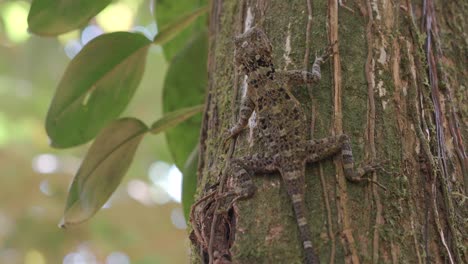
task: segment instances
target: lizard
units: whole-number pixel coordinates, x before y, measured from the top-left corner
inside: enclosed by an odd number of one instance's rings
[[[227,208],[231,207],[237,200],[251,198],[256,191],[252,179],[254,173],[270,173],[279,172],[292,203],[304,252],[306,264],[314,264],[320,261],[313,247],[308,222],[305,216],[304,188],[305,182],[305,169],[306,163],[317,162],[340,153],[345,177],[352,182],[372,181],[362,176],[379,168],[378,163],[370,162],[355,169],[350,140],[346,133],[315,140],[308,138],[308,130],[305,113],[299,102],[290,91],[292,87],[307,84],[317,84],[321,78],[321,66],[330,54],[326,52],[314,60],[312,71],[294,70],[284,71],[276,70],[273,63],[271,42],[263,30],[257,27],[253,27],[234,39],[235,44],[234,57],[235,65],[239,72],[247,77],[246,95],[241,99],[239,116],[236,124],[228,130],[227,139],[235,137],[244,130],[253,112],[255,111],[257,126],[253,131],[254,144],[260,145],[263,152],[230,159],[227,172],[234,182],[233,187],[221,196],[234,196]]]

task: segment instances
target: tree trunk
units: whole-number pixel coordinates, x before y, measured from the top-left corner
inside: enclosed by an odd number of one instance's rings
[[[252,26],[262,27],[273,43],[273,57],[277,69],[310,69],[315,53],[336,42],[334,56],[322,66],[322,80],[318,85],[297,87],[292,91],[307,112],[311,137],[316,139],[343,133],[350,135],[355,158],[358,164],[364,160],[384,160],[383,169],[368,176],[385,186],[386,190],[374,184],[356,184],[345,181],[340,157],[307,166],[306,173],[306,208],[315,250],[322,263],[468,263],[466,190],[468,186],[468,161],[465,149],[468,138],[467,51],[466,24],[467,2],[460,0],[400,0],[370,0],[344,1],[328,0],[212,0],[210,22],[209,83],[201,142],[197,199],[202,199],[194,213],[192,221],[200,239],[193,248],[193,263],[208,263],[210,249],[215,263],[222,263],[222,257],[235,263],[303,263],[303,251],[290,199],[278,174],[254,175],[257,191],[251,199],[238,201],[227,213],[213,214],[218,202],[206,195],[229,187],[229,176],[223,181],[228,159],[240,156],[247,151],[261,153],[263,149],[257,149],[250,132],[256,127],[255,119],[251,118],[249,125],[231,145],[223,146],[223,133],[237,121],[240,100],[245,89],[244,76],[236,71],[233,60],[234,37]]]

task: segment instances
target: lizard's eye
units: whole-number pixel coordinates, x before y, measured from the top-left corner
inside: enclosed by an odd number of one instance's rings
[[[248,42],[246,41],[244,41],[241,46],[242,48],[246,48],[248,46]]]

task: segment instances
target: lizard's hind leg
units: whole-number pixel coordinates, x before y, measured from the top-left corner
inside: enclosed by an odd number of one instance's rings
[[[223,198],[231,196],[235,196],[225,208],[225,210],[229,210],[236,201],[240,199],[245,199],[251,197],[255,193],[256,189],[252,179],[254,173],[270,173],[276,170],[273,164],[273,159],[269,158],[261,157],[255,155],[250,157],[236,158],[230,160],[229,167],[227,171],[229,175],[233,182],[233,188],[225,193],[220,195],[216,198]]]
[[[337,154],[341,151],[342,158],[345,177],[350,181],[355,182],[367,181],[368,182],[372,180],[363,177],[364,175],[377,169],[380,168],[380,164],[373,162],[367,163],[355,168],[354,160],[350,142],[348,135],[342,134],[341,135],[329,137],[317,140],[308,140],[306,148],[308,162],[316,162]]]

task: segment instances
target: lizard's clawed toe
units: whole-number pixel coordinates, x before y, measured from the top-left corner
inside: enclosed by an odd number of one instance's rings
[[[383,170],[384,169],[384,165],[388,163],[388,160],[370,160],[372,161],[365,162],[363,168],[364,168],[366,172],[371,172],[379,170]]]

